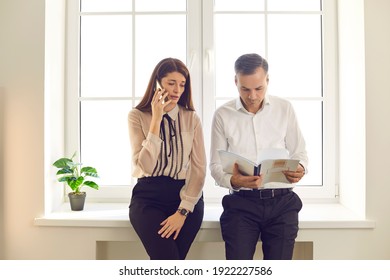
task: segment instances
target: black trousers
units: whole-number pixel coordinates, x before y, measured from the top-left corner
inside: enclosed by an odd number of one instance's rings
[[[176,212],[181,201],[179,193],[186,180],[175,180],[169,177],[163,176],[159,177],[149,177],[139,179],[133,190],[132,197],[129,208],[129,215],[130,221],[137,234],[141,240],[145,249],[151,260],[184,260],[198,231],[199,231],[203,218],[204,212],[204,207],[203,196],[198,202],[195,207],[193,212],[188,215],[184,224],[176,240],[173,239],[173,235],[169,238],[162,238],[158,233],[162,226],[160,224],[165,219]]]
[[[230,260],[234,259],[239,260],[252,260],[256,249],[256,245],[260,237],[262,244],[263,256],[265,260],[288,260],[292,259],[294,246],[298,231],[298,213],[302,207],[302,201],[293,191],[287,192],[281,195],[271,198],[264,199],[250,191],[241,191],[239,192],[224,196],[222,203],[224,210],[220,218],[222,234],[225,244],[226,259]]]

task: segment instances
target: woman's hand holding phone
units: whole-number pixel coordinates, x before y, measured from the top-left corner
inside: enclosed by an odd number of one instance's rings
[[[156,80],[156,90],[153,97],[151,104],[152,110],[152,115],[155,119],[155,121],[159,124],[161,121],[164,111],[165,106],[166,106],[171,103],[171,100],[168,98],[169,92],[162,88],[160,84]]]
[[[151,103],[152,114],[152,118],[149,131],[154,134],[158,136],[159,134],[160,125],[164,112],[164,107],[168,105],[171,101],[172,100],[165,101],[168,95],[168,92],[164,89],[156,82],[156,89],[153,97]]]
[[[156,80],[156,91],[161,91],[163,94],[163,91],[165,91],[160,84],[158,80]],[[164,97],[162,95],[160,99],[163,98],[162,103],[163,104],[169,100],[169,97],[167,93]]]

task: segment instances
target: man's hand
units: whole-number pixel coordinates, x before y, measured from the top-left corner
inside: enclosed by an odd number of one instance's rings
[[[300,181],[305,174],[305,171],[302,165],[300,163],[296,171],[283,171],[283,172],[287,179],[290,183],[296,183]]]
[[[248,176],[241,174],[238,168],[238,164],[236,163],[235,162],[233,169],[233,173],[230,181],[232,186],[235,187],[242,187],[249,188],[258,189],[261,184],[262,180],[262,176]]]

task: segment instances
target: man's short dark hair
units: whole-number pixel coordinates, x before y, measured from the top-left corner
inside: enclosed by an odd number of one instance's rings
[[[261,67],[266,72],[264,73],[268,73],[268,63],[266,59],[255,53],[249,53],[251,54],[246,54],[242,55],[236,60],[235,65],[235,72],[236,74],[240,73],[241,74],[248,75],[253,74],[256,70],[257,68]]]

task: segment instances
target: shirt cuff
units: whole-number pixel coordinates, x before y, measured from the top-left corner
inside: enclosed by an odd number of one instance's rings
[[[178,208],[183,208],[189,210],[191,212],[193,212],[195,205],[192,203],[188,201],[182,200]]]
[[[242,188],[240,187],[233,187],[231,184],[231,177],[234,175],[230,174],[225,174],[223,178],[223,186],[233,191],[237,191],[236,192],[240,190]]]
[[[303,162],[298,163],[303,167],[304,171],[305,176],[308,172],[308,169],[307,168]]]

